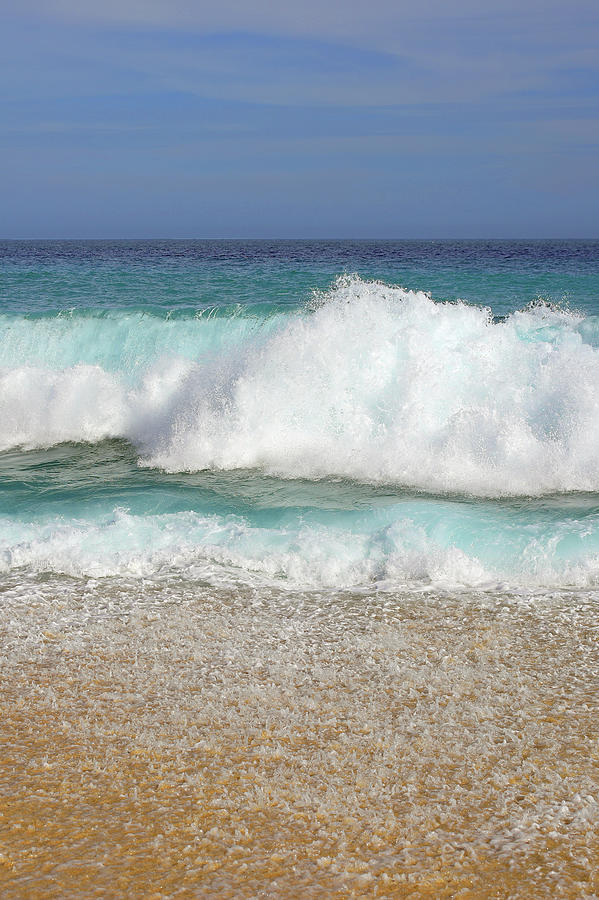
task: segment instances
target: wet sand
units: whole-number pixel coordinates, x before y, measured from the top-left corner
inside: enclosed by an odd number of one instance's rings
[[[56,580],[6,583],[0,598],[1,677],[0,760],[0,892],[3,898],[140,897],[269,897],[592,898],[599,892],[598,600],[594,595],[530,598],[490,595],[292,595],[247,589],[221,592],[178,583],[151,587],[107,581],[87,583]]]

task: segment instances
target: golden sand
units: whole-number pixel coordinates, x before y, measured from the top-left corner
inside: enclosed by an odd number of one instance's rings
[[[138,897],[262,897],[591,898],[599,892],[599,747],[597,743],[597,636],[595,607],[571,616],[567,601],[537,609],[480,602],[449,603],[413,598],[341,598],[327,605],[319,599],[285,604],[275,598],[199,596],[183,591],[175,602],[95,609],[96,598],[37,596],[4,619],[0,735],[0,894],[3,898]]]

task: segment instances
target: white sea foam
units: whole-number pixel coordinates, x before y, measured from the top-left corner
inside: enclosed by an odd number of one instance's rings
[[[330,517],[328,522],[304,522],[300,516],[288,524],[274,527],[249,522],[241,516],[203,515],[190,511],[158,515],[135,515],[123,508],[92,518],[56,518],[27,522],[0,517],[0,572],[8,573],[23,568],[31,572],[55,572],[77,577],[126,576],[148,578],[184,573],[186,578],[215,584],[230,583],[283,584],[289,588],[362,588],[388,590],[414,586],[456,589],[471,587],[494,589],[508,585],[532,588],[547,586],[592,587],[599,583],[599,522],[540,522],[509,526],[504,517],[481,516],[478,510],[447,509],[447,504],[431,503],[418,510],[417,504],[370,511],[348,528],[347,520]]]
[[[253,468],[284,477],[342,476],[364,481],[408,484],[432,491],[461,491],[483,496],[599,489],[599,355],[596,322],[541,306],[516,313],[494,324],[488,310],[464,304],[436,304],[428,295],[357,278],[343,278],[310,309],[281,316],[264,328],[225,319],[163,320],[147,316],[121,323],[121,351],[115,355],[113,314],[108,327],[102,318],[70,332],[63,319],[22,320],[0,356],[0,448],[46,446],[63,441],[96,441],[106,437],[125,437],[137,447],[142,463],[172,471]],[[27,335],[27,328],[37,329],[37,342],[23,338],[20,353],[18,335]]]

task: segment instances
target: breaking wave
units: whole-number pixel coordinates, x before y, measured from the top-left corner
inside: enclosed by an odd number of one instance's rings
[[[241,515],[206,514],[189,511],[159,515],[137,515],[123,508],[86,518],[56,517],[33,521],[0,518],[0,573],[24,568],[37,573],[51,571],[77,577],[125,577],[158,578],[175,573],[184,574],[186,578],[216,584],[236,582],[281,584],[298,588],[368,588],[391,589],[419,585],[423,587],[505,589],[516,586],[532,589],[548,586],[595,587],[599,584],[599,509],[576,518],[563,512],[550,516],[532,512],[521,514],[505,508],[489,509],[446,501],[426,502],[413,501],[352,516],[338,512],[292,515],[278,524],[253,522]]]
[[[230,309],[171,317],[145,312],[77,313],[37,317],[3,316],[0,355],[0,449],[45,447],[62,442],[95,442],[112,437],[126,438],[136,449],[141,464],[170,471],[252,469],[286,478],[342,477],[364,482],[408,485],[425,491],[457,492],[487,497],[599,490],[599,325],[596,319],[539,304],[494,321],[488,309],[460,303],[436,303],[428,294],[345,276],[301,311],[267,306]]]

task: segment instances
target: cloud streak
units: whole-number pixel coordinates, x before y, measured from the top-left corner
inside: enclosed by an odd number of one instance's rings
[[[410,40],[420,33],[429,33],[432,25],[452,36],[464,29],[517,37],[525,30],[529,37],[559,43],[554,26],[561,24],[559,39],[567,41],[569,33],[587,33],[590,47],[592,41],[589,26],[597,27],[596,4],[590,0],[574,0],[566,8],[562,0],[527,0],[526,5],[517,0],[490,0],[482,5],[479,0],[457,0],[450,4],[442,0],[372,0],[367,4],[348,4],[343,0],[306,0],[302,3],[273,3],[269,0],[206,0],[105,0],[101,3],[78,0],[21,0],[20,7],[24,13],[65,22],[124,25],[134,27],[191,29],[206,33],[239,32],[308,37],[346,41],[355,45],[407,51]]]
[[[481,223],[501,234],[539,233],[588,234],[598,226],[594,206],[599,86],[598,21],[594,3],[578,0],[566,9],[561,0],[509,0],[480,4],[480,0],[348,3],[337,0],[307,0],[301,5],[269,2],[128,0],[93,3],[69,0],[23,0],[7,14],[0,38],[0,109],[4,138],[0,148],[0,234],[49,233],[53,226],[63,234],[166,234],[333,234],[410,235],[400,223],[418,223],[419,233],[474,234]]]

